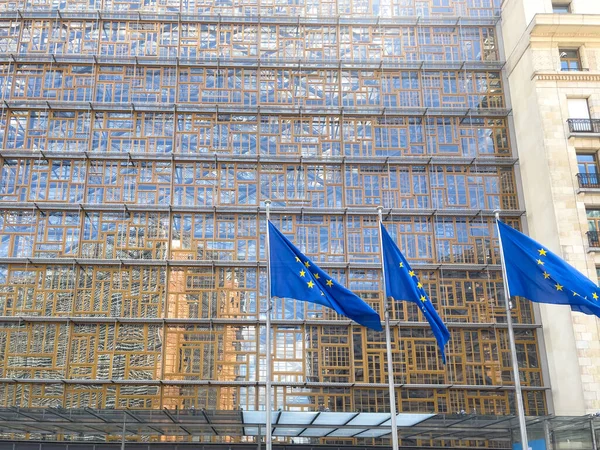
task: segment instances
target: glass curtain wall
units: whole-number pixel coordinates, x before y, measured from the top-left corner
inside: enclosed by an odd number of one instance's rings
[[[276,299],[274,309],[274,355],[265,362],[266,278],[263,201],[271,198],[273,222],[305,253],[384,315],[376,205],[383,205],[386,225],[428,289],[434,305],[451,330],[447,367],[442,366],[434,339],[416,305],[404,302],[393,305],[393,350],[399,412],[505,414],[515,412],[498,248],[492,210],[502,208],[509,224],[519,228],[522,206],[518,199],[496,22],[501,0],[35,0],[0,0],[0,406],[90,408],[258,410],[264,408],[266,363],[273,364],[275,410],[389,412],[384,334],[367,331],[316,305]],[[532,304],[518,301],[514,314],[520,372],[528,415],[545,415],[547,402]],[[324,438],[321,443],[386,443],[386,439]]]

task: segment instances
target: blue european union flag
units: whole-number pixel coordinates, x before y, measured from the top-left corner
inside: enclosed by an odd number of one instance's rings
[[[446,363],[446,359],[444,347],[450,338],[450,333],[436,311],[433,305],[427,295],[422,284],[383,225],[381,222],[380,227],[382,238],[382,248],[385,277],[385,289],[386,295],[397,300],[404,300],[416,303],[430,325],[439,347],[444,364]]]
[[[559,257],[537,242],[502,222],[498,221],[501,243],[506,269],[507,280],[511,296],[523,297],[535,302],[557,304],[570,305],[572,310],[600,317],[600,289],[590,280]]]
[[[366,303],[360,298],[337,282],[306,257],[269,221],[270,268],[271,282],[271,297],[290,298],[319,304],[333,309],[338,313],[347,317],[366,327],[379,331],[382,329],[380,316]]]

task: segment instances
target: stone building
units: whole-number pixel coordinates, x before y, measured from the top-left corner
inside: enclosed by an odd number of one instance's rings
[[[507,61],[505,71],[510,88],[523,197],[527,208],[527,229],[532,238],[544,243],[593,280],[600,274],[600,181],[598,177],[598,151],[600,147],[600,3],[594,0],[504,0],[502,7],[502,30]],[[540,314],[549,371],[548,383],[552,388],[553,409],[556,414],[573,415],[598,412],[600,408],[600,338],[597,317],[572,313],[567,309],[552,305],[541,305]]]

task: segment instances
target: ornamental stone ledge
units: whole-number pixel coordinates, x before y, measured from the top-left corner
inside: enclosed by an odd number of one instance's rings
[[[600,15],[596,14],[566,14],[562,15],[549,13],[537,13],[527,28],[530,36],[543,37],[554,37],[558,36],[567,37],[590,38],[600,36]]]
[[[600,188],[579,188],[577,189],[576,190],[576,194],[581,194],[596,195],[600,194]]]
[[[573,72],[537,71],[533,73],[531,80],[546,81],[556,81],[579,82],[600,82],[600,72],[595,73],[583,72]]]
[[[600,145],[600,133],[584,132],[569,132],[567,136],[570,145],[576,148],[585,147],[590,147],[590,145],[586,145],[586,140],[588,143],[590,139],[594,139],[598,141],[597,144]]]

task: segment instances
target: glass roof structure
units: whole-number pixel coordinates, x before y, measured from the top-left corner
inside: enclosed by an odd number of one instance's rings
[[[118,410],[114,409],[96,410],[88,408],[83,409],[41,408],[1,408],[0,413],[0,434],[11,433],[34,433],[72,435],[74,440],[78,437],[102,441],[107,436],[121,435],[124,428],[126,435],[155,436],[171,437],[196,435],[205,436],[258,436],[264,433],[265,422],[265,412],[234,410],[227,411],[191,410]],[[390,413],[274,411],[273,416],[273,436],[278,437],[314,438],[329,437],[384,437],[391,432]],[[513,431],[518,428],[518,420],[514,415],[500,416],[465,414],[450,415],[399,413],[397,417],[399,436],[403,439],[416,438],[489,439],[510,441]],[[542,417],[529,417],[527,423],[529,431],[542,433],[548,423],[553,429],[565,432],[578,429],[584,424],[595,423],[596,428],[600,428],[600,419],[596,417],[563,417],[546,416]]]
[[[308,437],[382,437],[390,433],[390,413],[319,412],[297,412],[279,411],[274,413],[273,424],[273,436]],[[434,414],[398,414],[398,423],[404,426],[412,426],[422,422],[434,416]],[[245,424],[266,424],[264,411],[244,411],[241,416]],[[244,426],[244,434],[250,436],[258,436],[258,426]]]

